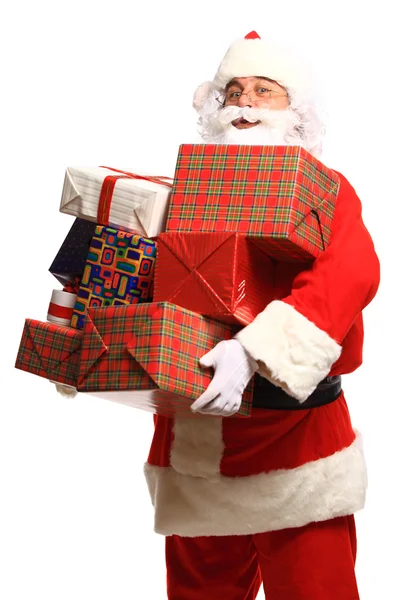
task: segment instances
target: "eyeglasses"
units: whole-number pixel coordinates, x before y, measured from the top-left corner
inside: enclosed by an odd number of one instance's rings
[[[233,105],[238,105],[241,97],[245,94],[247,96],[249,101],[255,103],[270,99],[272,96],[272,94],[280,94],[279,98],[280,97],[289,97],[287,93],[283,93],[279,91],[273,90],[263,87],[258,87],[251,92],[244,93],[237,90],[233,91],[229,91],[223,94],[219,95],[216,99],[222,106]],[[255,95],[255,99],[251,98],[251,94]]]

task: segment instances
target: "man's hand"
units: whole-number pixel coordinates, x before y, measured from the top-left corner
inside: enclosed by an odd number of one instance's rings
[[[228,416],[237,412],[241,404],[243,391],[253,375],[258,368],[258,364],[246,351],[239,341],[235,339],[221,341],[199,360],[200,365],[206,367],[214,367],[214,376],[207,389],[191,406],[191,411],[206,414]]]

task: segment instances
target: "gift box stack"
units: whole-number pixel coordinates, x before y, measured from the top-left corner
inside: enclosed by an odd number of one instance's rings
[[[249,323],[272,300],[286,296],[296,274],[307,267],[328,243],[339,181],[337,175],[300,147],[212,145],[195,144],[180,146],[173,185],[168,178],[146,176],[104,167],[85,169],[68,168],[65,177],[60,210],[77,217],[49,270],[65,288],[52,295],[47,322],[26,320],[16,363],[16,367],[85,392],[170,416],[176,413],[193,416],[188,406],[206,389],[212,378],[210,370],[199,367],[199,358],[223,339],[230,339],[240,328]],[[252,405],[252,381],[245,390],[239,416],[249,416]]]

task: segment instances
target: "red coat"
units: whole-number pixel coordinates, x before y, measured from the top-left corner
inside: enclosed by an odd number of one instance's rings
[[[145,472],[155,510],[155,530],[165,535],[199,536],[249,534],[303,525],[353,513],[364,506],[366,486],[366,470],[360,438],[353,430],[343,393],[337,401],[319,408],[293,411],[254,409],[249,420],[203,416],[195,419],[157,417],[154,436]],[[353,372],[362,362],[363,331],[362,310],[374,297],[379,283],[379,264],[371,238],[362,221],[360,200],[347,180],[340,174],[340,186],[332,227],[330,244],[309,269],[295,276],[289,296],[270,303],[256,318],[236,336],[260,365],[258,372],[302,402],[327,375],[343,374]]]

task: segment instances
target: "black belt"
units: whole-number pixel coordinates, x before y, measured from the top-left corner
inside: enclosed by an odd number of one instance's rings
[[[341,376],[328,377],[321,381],[311,395],[302,403],[289,395],[280,387],[276,386],[266,379],[257,374],[255,375],[252,407],[258,408],[288,410],[299,410],[318,407],[331,403],[339,397],[341,393]]]

